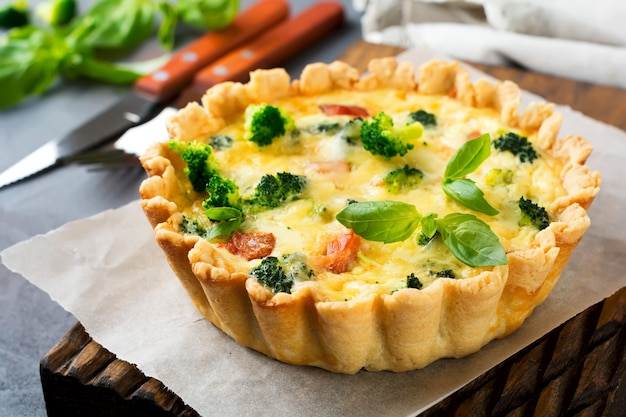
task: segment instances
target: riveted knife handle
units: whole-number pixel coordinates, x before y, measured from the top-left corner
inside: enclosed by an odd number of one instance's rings
[[[341,26],[344,18],[343,7],[338,2],[318,2],[296,16],[281,23],[255,40],[232,51],[195,74],[193,84],[197,87],[208,88],[223,81],[246,81],[250,71],[259,68],[271,68],[282,64],[295,54],[323,38],[331,32]]]
[[[221,30],[208,33],[176,53],[174,57],[159,69],[138,79],[134,85],[135,91],[145,94],[153,99],[164,102],[172,98],[192,81],[194,74],[199,70],[225,54],[257,36],[286,19],[289,13],[289,6],[286,0],[261,0],[239,13],[230,25]]]

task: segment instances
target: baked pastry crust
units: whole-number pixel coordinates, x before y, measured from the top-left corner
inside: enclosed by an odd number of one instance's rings
[[[274,293],[239,269],[219,252],[214,245],[197,236],[181,234],[177,226],[181,220],[181,208],[193,200],[179,179],[185,164],[162,143],[153,145],[140,160],[149,176],[140,187],[142,207],[171,266],[200,312],[216,326],[240,343],[286,363],[315,366],[339,373],[355,373],[362,369],[400,371],[419,369],[440,358],[465,356],[476,351],[493,339],[504,337],[517,329],[550,292],[573,251],[590,224],[587,211],[600,187],[600,175],[584,166],[592,146],[581,137],[573,136],[557,139],[562,115],[552,112],[552,104],[533,104],[520,113],[521,95],[518,86],[509,81],[470,80],[469,74],[458,62],[432,61],[420,67],[416,79],[413,66],[390,58],[372,60],[365,75],[342,62],[306,66],[299,80],[292,80],[283,69],[253,71],[249,83],[223,83],[208,90],[200,104],[191,103],[169,120],[167,127],[171,137],[181,141],[192,141],[218,132],[250,104],[298,96],[314,96],[333,91],[371,91],[386,88],[429,95],[446,94],[471,107],[497,109],[501,122],[509,126],[536,132],[538,147],[563,163],[561,178],[565,194],[556,198],[549,207],[554,218],[548,227],[537,233],[529,248],[507,252],[508,264],[482,270],[474,276],[461,279],[439,278],[422,290],[404,289],[387,294],[363,293],[346,301],[325,301],[309,287],[293,293]]]

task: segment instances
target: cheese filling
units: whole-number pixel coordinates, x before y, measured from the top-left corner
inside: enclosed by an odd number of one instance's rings
[[[263,147],[244,139],[244,114],[230,120],[220,133],[233,139],[230,146],[214,152],[220,162],[221,175],[235,181],[243,198],[250,197],[262,175],[283,172],[306,176],[307,187],[299,199],[268,211],[246,215],[239,230],[268,232],[276,236],[272,256],[301,252],[311,259],[323,255],[328,242],[348,230],[334,218],[351,201],[401,201],[414,205],[421,214],[436,213],[440,219],[451,212],[472,213],[487,223],[498,236],[506,252],[528,248],[538,230],[531,226],[520,226],[519,197],[528,198],[544,208],[565,192],[560,181],[561,163],[536,149],[540,156],[531,163],[521,161],[513,154],[492,149],[490,157],[468,176],[485,193],[485,198],[500,214],[491,216],[475,212],[453,201],[443,192],[441,184],[447,163],[458,147],[477,134],[490,133],[492,140],[512,130],[534,142],[536,132],[525,132],[511,129],[501,123],[497,111],[490,108],[470,108],[449,97],[383,90],[371,92],[343,91],[308,97],[292,97],[272,103],[293,117],[297,128]],[[313,278],[294,283],[292,293],[314,285],[322,300],[348,300],[360,293],[391,293],[407,286],[407,276],[414,274],[425,287],[449,271],[458,279],[476,275],[483,269],[466,266],[454,257],[440,239],[434,239],[424,246],[416,242],[415,235],[405,241],[387,244],[361,239],[358,254],[345,272],[337,273],[317,267]],[[354,117],[345,115],[327,116],[319,109],[322,104],[359,105],[373,115],[383,111],[392,117],[395,125],[407,124],[409,113],[420,109],[436,115],[437,126],[425,126],[422,135],[411,142],[415,146],[403,156],[389,158],[370,154],[360,142],[346,139],[345,127]],[[420,183],[414,188],[398,194],[389,192],[383,181],[386,174],[404,166],[419,169],[423,174]],[[259,259],[249,261],[222,248],[218,251],[239,270],[249,270],[260,263]],[[200,195],[197,200],[184,203],[183,213],[197,215],[203,211]]]

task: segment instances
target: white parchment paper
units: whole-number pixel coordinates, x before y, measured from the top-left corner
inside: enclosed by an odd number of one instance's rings
[[[397,374],[389,372],[340,375],[314,368],[286,365],[237,344],[201,317],[174,276],[154,240],[153,233],[137,202],[72,223],[4,250],[1,255],[4,264],[50,294],[51,298],[76,316],[94,339],[122,359],[135,364],[146,374],[160,380],[203,416],[402,416],[413,415],[429,407],[583,310],[626,286],[626,224],[623,220],[626,204],[623,175],[626,168],[626,132],[590,119],[567,108],[559,108],[565,119],[563,132],[586,136],[594,145],[594,153],[587,163],[603,175],[603,186],[590,211],[592,224],[550,296],[517,332],[505,339],[492,342],[479,352],[466,358],[440,360],[422,370]],[[411,51],[398,57],[419,64],[428,55],[421,51]]]

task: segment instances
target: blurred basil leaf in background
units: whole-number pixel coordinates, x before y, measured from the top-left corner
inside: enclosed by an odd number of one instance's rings
[[[239,0],[182,0],[173,2],[164,0],[98,0],[83,14],[78,13],[75,0],[51,0],[39,5],[36,11],[38,18],[49,27],[41,27],[30,24],[30,14],[25,1],[17,1],[9,5],[0,7],[0,22],[7,19],[12,28],[0,40],[0,109],[14,106],[28,97],[46,92],[59,76],[70,80],[82,78],[113,84],[131,84],[140,76],[162,61],[158,58],[143,62],[124,63],[111,62],[111,58],[126,54],[155,35],[164,50],[169,51],[174,48],[176,27],[181,22],[208,30],[216,30],[229,25],[239,12]]]

